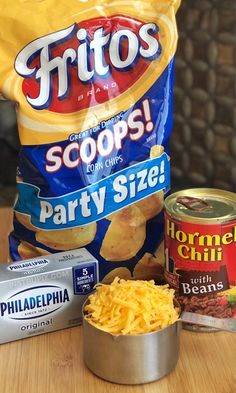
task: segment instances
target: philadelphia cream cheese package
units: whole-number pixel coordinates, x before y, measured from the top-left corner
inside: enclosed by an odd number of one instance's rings
[[[81,324],[82,318],[82,305],[98,280],[98,262],[86,249],[83,248],[71,251],[59,253],[13,263],[0,265],[0,343],[4,343],[69,327],[75,326]]]

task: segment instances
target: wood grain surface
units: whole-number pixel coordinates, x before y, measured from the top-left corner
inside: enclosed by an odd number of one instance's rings
[[[113,384],[102,380],[93,375],[83,364],[82,326],[56,332],[0,345],[0,393],[236,393],[236,334],[222,332],[212,333],[197,333],[186,331],[181,331],[181,345],[179,361],[175,370],[165,378],[153,383],[136,386],[125,386]],[[0,209],[0,261],[6,261],[7,249],[7,235],[11,224],[11,211],[7,209]]]

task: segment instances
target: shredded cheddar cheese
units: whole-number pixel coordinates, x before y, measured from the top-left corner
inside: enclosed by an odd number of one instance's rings
[[[120,334],[139,334],[148,333],[162,329],[176,322],[179,318],[178,308],[173,305],[174,294],[174,290],[170,289],[168,285],[156,286],[154,281],[129,280],[119,279],[117,276],[110,285],[100,284],[96,285],[96,292],[89,296],[89,302],[85,308],[85,319],[97,328],[115,335]]]

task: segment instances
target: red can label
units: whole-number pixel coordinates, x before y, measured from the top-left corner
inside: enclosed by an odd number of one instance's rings
[[[213,316],[220,318],[236,318],[236,221],[222,224],[208,224],[192,223],[181,221],[175,219],[165,212],[165,241],[166,269],[165,274],[167,282],[176,289],[176,294],[183,310]]]

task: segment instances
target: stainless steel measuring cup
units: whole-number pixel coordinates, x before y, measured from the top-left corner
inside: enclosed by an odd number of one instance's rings
[[[141,384],[157,380],[163,377],[172,371],[175,367],[177,363],[179,355],[179,335],[181,328],[181,323],[177,322],[163,329],[153,332],[145,334],[129,335],[113,335],[96,328],[83,318],[83,330],[84,360],[86,365],[93,373],[102,378],[109,381],[121,384]]]
[[[86,365],[92,372],[103,379],[120,384],[141,384],[157,380],[169,374],[175,367],[177,363],[179,355],[179,337],[183,322],[198,324],[231,331],[236,331],[236,320],[224,320],[207,316],[185,312],[180,314],[180,319],[173,324],[163,329],[153,332],[145,334],[129,335],[113,335],[103,331],[93,326],[83,317],[83,328],[84,360]],[[175,300],[175,304],[180,309],[179,305]],[[88,303],[88,299],[84,306]]]
[[[176,366],[179,354],[179,333],[181,325],[177,322],[164,329],[154,332],[146,334],[130,335],[120,335],[116,336],[98,329],[84,319],[83,326],[84,360],[86,365],[93,373],[102,378],[109,381],[121,384],[141,384],[157,380],[171,372]]]

